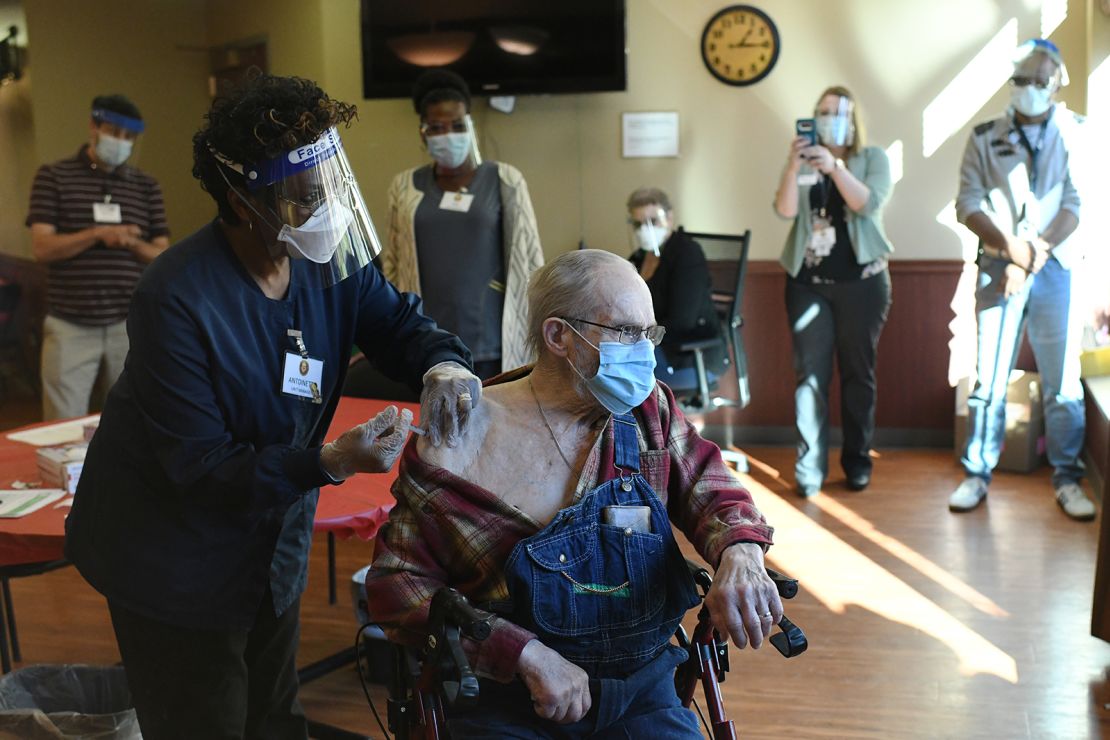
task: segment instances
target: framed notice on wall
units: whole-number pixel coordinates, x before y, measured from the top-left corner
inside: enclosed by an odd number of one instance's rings
[[[630,112],[622,113],[622,156],[626,158],[677,157],[679,153],[679,115],[677,111],[662,111],[660,112]]]

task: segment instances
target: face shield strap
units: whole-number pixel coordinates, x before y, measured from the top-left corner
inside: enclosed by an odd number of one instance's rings
[[[135,118],[102,108],[94,108],[91,112],[92,119],[98,123],[106,123],[114,125],[136,134],[142,133],[145,128],[144,122],[140,119]]]
[[[267,217],[257,210],[251,202],[248,196],[231,184],[222,167],[216,167],[229,190],[235,192],[247,207],[257,216],[272,229],[276,232],[280,231],[281,226],[275,227]],[[218,152],[209,144],[209,150],[218,163],[242,175],[243,173],[243,168]],[[267,209],[277,218],[278,224],[282,223],[280,217],[270,209]]]

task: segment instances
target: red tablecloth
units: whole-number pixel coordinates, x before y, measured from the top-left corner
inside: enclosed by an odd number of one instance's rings
[[[342,539],[355,535],[369,540],[386,519],[393,500],[389,489],[395,477],[395,469],[386,474],[355,476],[340,486],[322,488],[314,524],[315,532],[331,532]],[[64,532],[64,519],[70,507],[54,508],[52,504],[20,519],[0,519],[0,566],[56,560],[63,558]],[[7,435],[17,430],[0,431],[0,489],[10,488],[13,481],[38,482],[35,447],[8,439]],[[327,434],[328,442],[353,426],[370,418],[391,403],[418,412],[418,405],[343,397]]]

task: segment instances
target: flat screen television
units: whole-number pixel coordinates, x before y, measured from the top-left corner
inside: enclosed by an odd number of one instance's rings
[[[626,90],[625,0],[361,0],[361,34],[364,95],[367,99],[409,97],[414,80],[427,68],[440,67],[455,71],[467,81],[473,95],[506,95]]]

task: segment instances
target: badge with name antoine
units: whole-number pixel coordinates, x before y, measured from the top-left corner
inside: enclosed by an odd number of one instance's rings
[[[284,394],[315,400],[320,398],[320,387],[322,380],[323,361],[309,357],[307,358],[293,352],[286,352],[282,380],[282,390]]]

